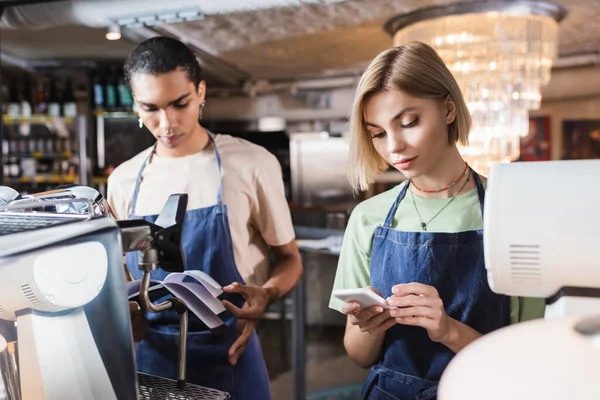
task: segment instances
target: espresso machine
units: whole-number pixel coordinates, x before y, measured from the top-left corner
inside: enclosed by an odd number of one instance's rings
[[[153,304],[148,295],[150,271],[159,268],[172,272],[184,271],[184,260],[181,248],[181,236],[188,195],[171,195],[155,224],[142,220],[116,221],[106,200],[94,189],[82,186],[70,186],[47,192],[21,197],[15,190],[0,186],[0,337],[5,344],[0,349],[0,368],[9,400],[78,400],[229,399],[228,393],[185,383],[185,364],[188,310],[184,302],[174,297],[160,304]],[[123,263],[123,253],[139,251],[139,266],[144,272],[139,298],[141,311],[156,312],[172,308],[180,314],[179,374],[177,381],[136,372],[133,338]]]

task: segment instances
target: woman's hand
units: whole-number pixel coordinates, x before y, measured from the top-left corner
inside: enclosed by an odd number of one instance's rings
[[[435,342],[444,342],[449,340],[454,326],[453,322],[455,321],[446,314],[443,303],[437,291],[434,287],[418,283],[399,284],[392,288],[393,295],[386,300],[387,304],[391,306],[400,307],[397,309],[391,310],[390,315],[395,318],[396,323],[406,325],[419,326],[426,329],[431,340]]]
[[[352,302],[348,303],[344,303],[341,311],[349,317],[349,322],[353,325],[358,326],[361,332],[366,332],[372,335],[380,334],[386,331],[391,327],[396,324],[396,320],[390,315],[390,310],[385,310],[380,306],[374,306],[361,310],[360,308],[360,304],[356,302]],[[382,295],[374,288],[368,287],[368,289],[380,296]]]

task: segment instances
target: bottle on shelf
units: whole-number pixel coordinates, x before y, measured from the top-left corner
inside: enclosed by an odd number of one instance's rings
[[[118,83],[118,79],[117,74],[114,68],[109,71],[106,81],[105,88],[106,99],[105,97],[105,110],[111,112],[117,111],[117,103],[118,99],[117,95]]]
[[[71,78],[68,78],[66,82],[65,89],[63,95],[62,102],[63,100],[62,107],[62,115],[65,117],[74,118],[77,114],[77,102],[74,93],[73,83]]]
[[[12,117],[16,117],[20,115],[21,111],[21,102],[18,88],[16,79],[12,79],[9,85],[9,93],[8,104],[6,114]]]
[[[92,103],[93,101],[93,107],[95,111],[102,111],[106,107],[104,81],[103,77],[100,72],[97,72],[94,77],[92,86],[93,90]]]
[[[63,121],[60,117],[74,118],[77,114],[77,103],[74,90],[74,78],[70,77],[64,80],[49,72],[42,76],[33,75],[26,73],[9,73],[2,90],[2,111],[4,115],[4,132],[0,148],[2,155],[0,171],[8,180],[9,184],[19,188],[23,192],[30,190],[36,191],[44,187],[51,188],[61,184],[78,182],[79,165],[77,156],[78,142],[73,130],[75,126],[67,121]],[[101,104],[105,103],[104,89],[102,86]],[[103,82],[104,76],[99,75],[98,80]],[[118,75],[113,79],[118,83]]]
[[[23,81],[23,89],[22,91],[23,95],[21,103],[21,108],[20,113],[22,117],[26,119],[19,126],[19,130],[22,136],[29,136],[31,132],[31,124],[27,119],[31,118],[33,110],[33,102],[31,81],[30,76],[26,74]]]
[[[23,95],[22,97],[20,113],[23,117],[28,118],[32,116],[33,110],[33,104],[32,91],[31,80],[29,75],[25,75],[23,82],[23,87],[22,91]]]
[[[51,79],[50,84],[48,100],[48,114],[52,117],[61,117],[61,101],[59,97],[58,92],[56,85],[56,81]]]
[[[35,114],[42,115],[46,115],[48,112],[48,108],[47,87],[46,85],[47,81],[45,77],[41,76],[36,79],[35,96]]]
[[[127,112],[131,112],[133,105],[133,98],[131,93],[126,83],[124,74],[122,70],[119,73],[118,85],[119,105],[121,110]]]

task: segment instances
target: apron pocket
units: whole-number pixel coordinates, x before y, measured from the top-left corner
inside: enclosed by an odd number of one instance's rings
[[[379,365],[372,367],[378,376],[377,385],[374,387],[373,392],[377,390],[382,393],[392,397],[384,397],[381,399],[395,399],[395,396],[400,399],[429,400],[436,398],[437,388],[437,382],[424,379],[394,371]]]
[[[189,380],[194,382],[202,386],[208,387],[227,392],[232,396],[236,395],[235,385],[236,387],[234,367],[229,364],[228,357],[228,351],[233,343],[232,339],[229,334],[220,337],[214,335],[208,332],[192,332],[188,333],[187,375]]]
[[[438,386],[437,385],[433,387],[422,392],[418,395],[416,396],[415,400],[433,400],[437,398],[437,390]]]
[[[368,400],[400,400],[400,399],[388,393],[379,387],[379,386],[375,385],[372,390],[368,398]]]

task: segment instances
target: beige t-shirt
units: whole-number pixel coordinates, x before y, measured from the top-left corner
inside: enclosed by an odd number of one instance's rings
[[[227,207],[236,264],[241,275],[248,284],[263,285],[269,277],[269,246],[280,246],[291,242],[295,237],[290,211],[285,196],[281,167],[277,159],[265,149],[245,140],[225,135],[215,135],[216,145],[220,154],[222,170],[223,200]],[[155,155],[144,170],[135,212],[136,215],[154,215],[159,214],[169,196],[174,193],[188,193],[188,210],[215,205],[217,201],[218,177],[216,158],[212,144],[201,152],[189,156],[174,158],[162,158]],[[108,179],[108,201],[119,219],[126,219],[130,210],[136,178],[143,163],[152,150],[149,148],[117,167]]]

